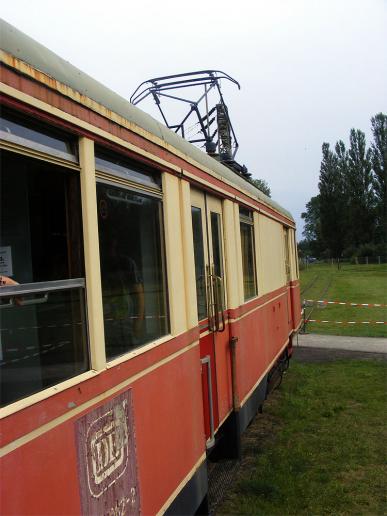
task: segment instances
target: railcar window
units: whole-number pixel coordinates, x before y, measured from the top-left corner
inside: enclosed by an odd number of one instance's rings
[[[37,121],[24,116],[23,117],[11,111],[6,110],[2,110],[0,121],[0,135],[3,140],[23,146],[31,148],[35,150],[56,156],[73,162],[77,161],[76,142],[75,138],[61,131],[55,130]]]
[[[223,266],[222,245],[221,222],[219,213],[211,212],[211,226],[212,244],[214,271],[216,276],[223,278]]]
[[[289,282],[291,278],[290,262],[289,245],[289,232],[288,228],[284,228],[284,244],[285,262],[285,266],[286,276],[287,282]]]
[[[202,216],[202,212],[200,208],[192,207],[193,244],[194,244],[195,273],[196,281],[197,303],[198,315],[199,321],[207,316],[206,282],[205,277],[205,263],[203,239]]]
[[[254,238],[253,213],[246,210],[240,209],[240,224],[241,238],[242,260],[243,274],[244,296],[245,301],[252,298],[257,295],[257,287],[255,265]]]
[[[296,234],[295,230],[292,231],[293,237],[293,245],[294,249],[293,250],[294,254],[294,258],[296,267],[296,276],[297,280],[299,277],[299,262],[297,245],[296,238]]]
[[[96,148],[95,160],[96,164],[96,170],[103,172],[109,173],[140,184],[140,185],[149,186],[157,189],[161,189],[161,180],[160,176],[151,171],[140,167],[137,163],[133,164],[131,161],[120,155],[108,152],[108,151]]]
[[[163,259],[164,251],[162,236],[162,220],[161,199],[133,192],[123,187],[111,186],[102,182],[97,185],[102,286],[106,352],[109,360],[168,333],[169,328],[166,297],[166,277]]]
[[[4,151],[2,155],[0,178],[1,183],[0,232],[0,328],[1,405],[7,404],[86,371],[90,368],[86,333],[83,258],[80,207],[80,191],[78,174],[67,169],[42,161],[24,157],[16,153]]]

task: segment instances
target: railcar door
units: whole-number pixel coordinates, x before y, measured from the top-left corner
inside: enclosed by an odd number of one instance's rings
[[[214,443],[214,435],[222,416],[219,410],[219,399],[221,395],[219,384],[224,384],[221,377],[224,370],[217,371],[217,344],[224,336],[226,329],[226,291],[224,283],[224,258],[223,237],[222,204],[220,200],[207,194],[192,189],[191,194],[191,201],[197,295],[197,303],[200,332],[200,354],[202,365],[203,402],[207,446],[211,447]]]

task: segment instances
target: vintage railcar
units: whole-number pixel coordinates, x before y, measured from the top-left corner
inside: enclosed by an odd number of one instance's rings
[[[266,397],[268,380],[275,366],[290,355],[293,336],[301,323],[294,220],[289,213],[230,170],[6,22],[1,22],[1,239],[0,243],[1,397],[1,514],[189,514],[206,511],[208,456],[237,455],[240,436]]]

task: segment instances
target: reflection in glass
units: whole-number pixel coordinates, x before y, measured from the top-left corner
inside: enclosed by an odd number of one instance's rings
[[[106,353],[109,359],[118,356],[168,333],[168,316],[167,312],[165,272],[163,259],[162,222],[161,199],[133,192],[125,188],[98,183],[97,189],[99,224],[101,271],[104,317]]]
[[[134,165],[131,161],[120,155],[113,153],[109,153],[104,150],[97,148],[96,153],[95,162],[96,170],[112,174],[140,184],[154,188],[161,189],[161,180],[159,175],[144,169],[141,169],[138,164]]]
[[[0,135],[2,139],[28,147],[72,161],[76,160],[75,142],[74,138],[66,134],[45,126],[45,125],[24,117],[22,118],[7,110],[3,110],[0,120]]]
[[[223,268],[222,245],[221,222],[220,218],[220,214],[211,211],[211,225],[212,245],[213,255],[214,271],[216,276],[223,278]]]
[[[202,213],[200,208],[192,207],[193,242],[194,246],[195,271],[196,283],[197,301],[198,317],[199,321],[203,319],[207,316],[206,283],[206,278],[204,250],[202,220]]]
[[[83,288],[73,288],[73,278],[83,278],[82,223],[80,213],[80,191],[78,174],[53,164],[4,151],[0,171],[0,251],[6,250],[6,260],[2,265],[1,274],[9,277],[21,285],[11,288],[18,289],[19,295],[7,295],[7,287],[0,287],[0,339],[1,403],[6,404],[33,393],[85,371],[89,368],[89,358],[86,331]],[[66,290],[46,292],[47,285],[51,288],[54,281],[64,282]],[[26,294],[32,285],[38,289],[35,294]]]
[[[245,301],[257,295],[257,290],[255,270],[254,247],[253,225],[248,223],[240,222],[241,239],[242,257],[244,296]]]
[[[84,372],[88,370],[89,364],[85,326],[84,290],[80,288],[60,291],[44,292],[12,297],[2,297],[0,307],[1,337],[0,365],[1,375],[1,406],[5,405]]]

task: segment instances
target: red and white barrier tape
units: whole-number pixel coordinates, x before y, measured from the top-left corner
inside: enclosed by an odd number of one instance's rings
[[[344,324],[342,325],[349,324],[379,324],[384,325],[382,324],[387,324],[387,321],[342,321],[322,320],[308,319],[304,319],[304,322],[307,323],[311,322],[312,323],[323,323],[340,324]]]
[[[377,307],[382,308],[387,307],[387,304],[369,303],[362,303],[342,302],[338,301],[316,300],[308,300],[308,299],[304,302],[322,304],[326,305],[329,304],[346,305],[356,307]]]

